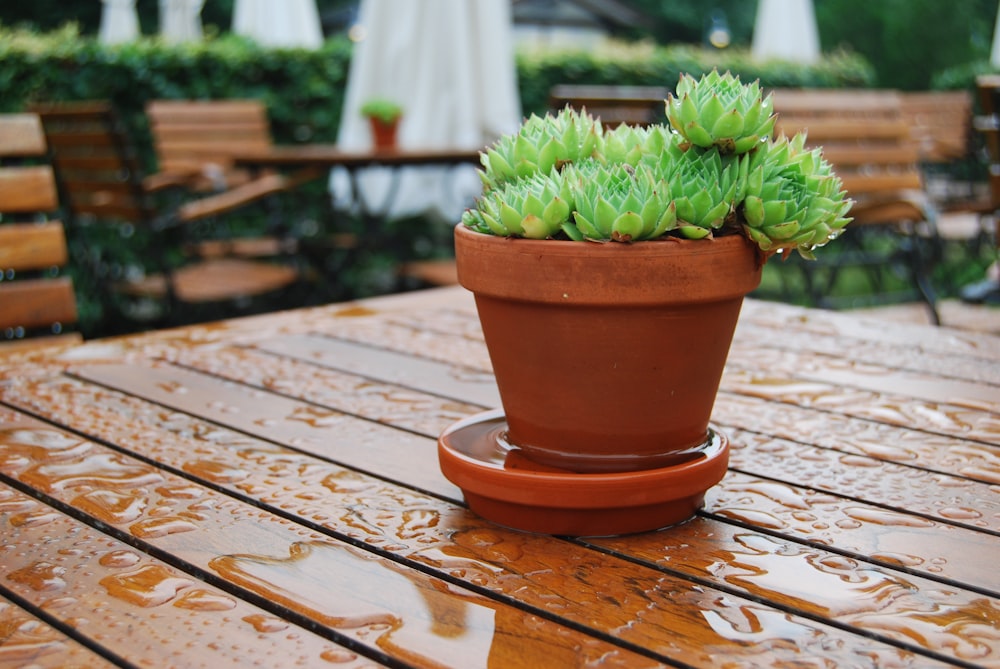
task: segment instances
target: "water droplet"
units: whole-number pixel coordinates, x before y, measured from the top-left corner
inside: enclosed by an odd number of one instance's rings
[[[145,498],[129,493],[123,493],[111,490],[95,490],[79,495],[71,503],[80,510],[90,514],[108,524],[121,524],[135,520],[141,515],[146,503]]]
[[[907,514],[883,509],[864,507],[848,507],[844,509],[844,514],[858,521],[881,525],[892,526],[922,527],[927,528],[932,527],[936,524],[930,520]]]
[[[937,510],[942,517],[952,520],[974,520],[982,517],[982,513],[974,509],[968,508],[948,507]]]
[[[178,598],[174,601],[173,606],[186,609],[201,611],[221,611],[230,610],[236,607],[236,602],[232,598],[202,589],[193,589],[185,592]]]
[[[27,484],[49,491],[57,491],[78,486],[91,486],[96,488],[119,489],[130,489],[163,482],[162,476],[155,468],[126,458],[118,454],[101,452],[68,462],[62,462],[39,465],[23,473],[20,478]]]
[[[185,463],[183,466],[184,471],[212,482],[221,484],[239,482],[247,478],[248,474],[245,470],[234,467],[228,463],[209,460],[198,460]]]
[[[140,562],[141,558],[138,554],[130,550],[113,550],[101,556],[99,562],[102,566],[116,568],[122,568],[134,566]]]
[[[252,625],[257,632],[262,633],[271,633],[283,631],[289,628],[289,623],[279,618],[263,614],[252,614],[242,619]]]
[[[135,523],[129,529],[134,536],[142,538],[157,538],[177,533],[197,530],[197,527],[191,522],[182,518],[174,517],[166,517],[164,518],[155,518]]]
[[[100,584],[106,589],[109,595],[142,607],[153,607],[172,600],[181,589],[193,586],[194,582],[186,578],[177,577],[168,568],[158,565],[147,565],[130,572],[105,577],[100,580]]]
[[[334,663],[345,663],[354,661],[358,657],[355,653],[342,649],[329,649],[322,652],[320,656],[321,659],[327,662]]]
[[[47,562],[37,562],[28,566],[11,572],[7,575],[7,579],[26,586],[36,591],[50,591],[62,589],[67,585],[64,579],[65,569]]]
[[[771,529],[780,529],[784,528],[788,525],[783,521],[771,514],[754,509],[726,507],[721,509],[715,509],[714,511],[721,516],[751,525]]]

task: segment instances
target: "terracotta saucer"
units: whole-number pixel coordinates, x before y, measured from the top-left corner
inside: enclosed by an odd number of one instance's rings
[[[462,489],[469,507],[480,516],[502,525],[527,531],[575,536],[625,534],[662,528],[689,519],[702,506],[705,491],[723,478],[728,464],[729,443],[725,435],[712,427],[699,457],[681,464],[656,469],[614,473],[584,474],[539,465],[523,457],[520,450],[507,444],[503,437],[507,428],[503,411],[498,409],[481,413],[459,421],[445,430],[437,442],[441,469],[446,477]]]

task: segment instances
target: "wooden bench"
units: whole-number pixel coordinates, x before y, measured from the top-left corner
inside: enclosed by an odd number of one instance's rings
[[[129,262],[111,257],[94,258],[91,270],[102,279],[106,300],[119,317],[163,324],[186,321],[189,308],[205,303],[223,303],[241,310],[252,299],[283,293],[303,279],[303,274],[291,258],[279,257],[275,263],[227,256],[225,219],[247,206],[262,206],[266,199],[287,189],[287,180],[281,175],[266,175],[206,197],[191,197],[185,190],[186,176],[178,172],[162,172],[145,177],[131,150],[131,141],[111,107],[100,101],[36,106],[44,126],[65,207],[75,227],[93,222],[137,229],[136,241],[142,246],[129,250],[137,260]],[[175,253],[178,249],[195,250],[207,231],[216,245],[214,254]],[[136,310],[144,306],[152,315]]]
[[[0,353],[26,348],[81,340],[80,333],[65,331],[77,322],[77,304],[72,279],[58,271],[68,265],[68,246],[62,222],[46,218],[58,209],[58,198],[52,168],[46,164],[5,165],[0,161]],[[0,160],[35,158],[39,160],[45,158],[46,145],[39,118],[33,114],[0,114]]]
[[[585,108],[590,114],[600,119],[605,127],[614,127],[621,124],[646,125],[663,121],[665,117],[665,100],[672,89],[656,86],[616,86],[559,84],[551,89],[549,97],[549,110],[558,111],[567,106],[580,110]]]
[[[972,117],[972,96],[967,90],[953,91],[900,92],[899,97],[903,116],[919,149],[921,162],[929,163],[946,163],[968,159],[970,149],[970,137]]]
[[[807,145],[821,147],[855,203],[850,213],[854,220],[845,233],[848,251],[828,254],[820,260],[802,264],[808,288],[816,304],[833,307],[829,293],[842,268],[852,266],[864,267],[875,291],[881,293],[885,270],[898,265],[904,267],[917,294],[926,304],[935,323],[940,323],[930,273],[931,266],[941,251],[935,223],[936,211],[923,189],[919,148],[903,115],[899,92],[888,90],[815,89],[811,90],[778,89],[773,91],[774,108],[778,115],[775,133],[790,136],[802,131],[807,132]],[[819,285],[818,271],[822,268],[829,270],[823,285]],[[884,299],[897,299],[889,294]]]

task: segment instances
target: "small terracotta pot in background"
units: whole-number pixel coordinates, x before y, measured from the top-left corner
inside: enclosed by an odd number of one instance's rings
[[[375,117],[368,117],[372,135],[374,146],[377,151],[394,150],[397,148],[397,140],[398,128],[400,121],[398,118],[391,122],[386,122]]]

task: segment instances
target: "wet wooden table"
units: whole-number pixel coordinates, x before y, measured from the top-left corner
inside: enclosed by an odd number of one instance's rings
[[[0,358],[0,666],[525,667],[1000,666],[1000,338],[922,326],[891,325],[844,315],[751,301],[746,303],[713,418],[732,438],[731,469],[694,520],[671,529],[625,537],[573,539],[525,534],[492,525],[467,512],[457,490],[437,471],[435,436],[451,422],[499,403],[470,297],[462,289],[444,289],[83,344],[42,357]]]

